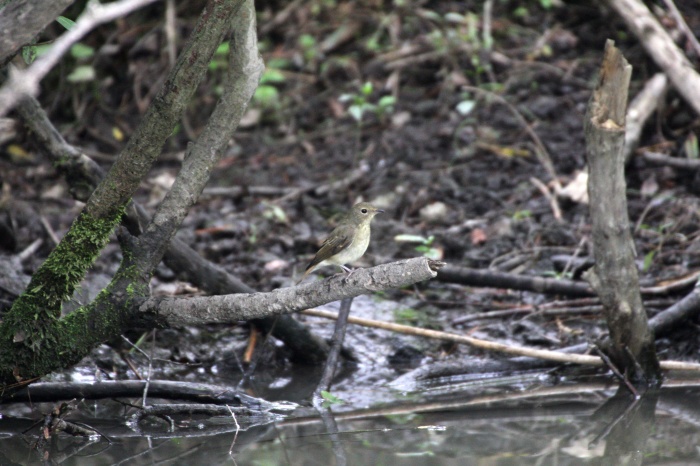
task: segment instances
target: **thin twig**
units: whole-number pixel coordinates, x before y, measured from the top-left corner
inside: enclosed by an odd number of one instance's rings
[[[234,412],[228,404],[226,406],[228,409],[234,422],[236,429],[229,451],[229,455],[233,455],[233,448],[236,442],[240,429],[240,425],[238,424],[236,416]]]
[[[598,357],[576,354],[565,354],[560,352],[513,346],[446,332],[425,329],[387,322],[354,317],[349,317],[348,322],[353,324],[382,329],[395,332],[469,345],[474,347],[516,355],[567,363],[596,366],[602,366],[603,362]],[[700,372],[700,364],[677,361],[662,361],[660,365],[662,370],[676,370]],[[308,315],[325,318],[333,319],[337,318],[337,314],[316,309],[307,309],[301,313]]]
[[[57,39],[47,53],[38,59],[30,66],[24,70],[10,69],[8,80],[0,89],[0,116],[5,115],[19,100],[24,94],[37,95],[39,82],[58,62],[63,55],[77,42],[98,25],[120,18],[137,9],[152,3],[157,0],[122,0],[102,5],[97,0],[92,0],[87,3],[85,9],[72,28]]]
[[[354,297],[342,299],[339,312],[336,318],[336,323],[331,346],[324,367],[323,373],[320,379],[317,387],[314,393],[315,398],[320,399],[322,390],[328,391],[333,379],[344,340],[346,330],[350,311]]]
[[[530,182],[537,187],[540,192],[549,200],[550,206],[552,210],[554,218],[560,223],[562,223],[562,214],[555,195],[552,194],[547,186],[541,181],[535,177],[530,177]]]
[[[554,183],[560,188],[558,178],[551,157],[546,148],[539,137],[522,115],[510,102],[501,95],[472,86],[462,86],[463,89],[494,98],[507,107],[531,138],[536,147],[535,153],[538,159],[543,166]]]
[[[695,53],[697,57],[700,57],[700,43],[689,26],[672,0],[664,0],[664,2],[668,8],[671,15],[678,24],[679,29],[681,30],[686,38],[693,48]]]

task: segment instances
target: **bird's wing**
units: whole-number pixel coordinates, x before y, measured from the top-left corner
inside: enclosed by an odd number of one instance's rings
[[[314,258],[307,267],[307,271],[325,260],[334,256],[346,248],[351,245],[353,234],[353,227],[351,226],[340,225],[334,230],[324,242]]]

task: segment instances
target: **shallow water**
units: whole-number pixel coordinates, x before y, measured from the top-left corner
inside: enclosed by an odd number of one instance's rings
[[[4,416],[1,423],[0,464],[39,464],[42,455],[66,465],[125,464],[353,465],[558,464],[621,464],[628,461],[647,464],[690,463],[700,462],[697,446],[700,438],[700,380],[669,380],[659,394],[634,402],[628,394],[602,382],[594,382],[522,388],[489,386],[476,390],[454,390],[455,384],[445,385],[444,389],[410,393],[394,392],[394,400],[365,407],[348,403],[335,405],[322,416],[314,408],[300,408],[288,417],[263,425],[258,425],[237,432],[232,417],[183,416],[176,419],[175,432],[168,432],[164,423],[156,420],[143,421],[139,426],[125,424],[125,407],[113,401],[83,402],[69,419],[82,421],[106,434],[112,440],[75,438],[63,434],[56,436],[39,452],[32,448],[38,438],[36,427],[25,435],[16,435],[32,425],[29,407],[5,406],[16,416]],[[51,405],[36,404],[34,411],[46,411]],[[239,418],[235,421],[245,429],[247,419]]]

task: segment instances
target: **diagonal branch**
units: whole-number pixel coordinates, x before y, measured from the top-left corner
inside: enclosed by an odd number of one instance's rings
[[[35,61],[31,66],[24,70],[10,69],[9,79],[0,89],[0,116],[4,115],[15,106],[19,99],[28,94],[33,96],[37,94],[39,84],[43,78],[58,62],[63,55],[78,41],[94,28],[99,25],[120,18],[137,9],[152,3],[157,0],[122,0],[104,5],[95,0],[91,0],[87,4],[85,10],[72,28],[55,41],[48,53]]]
[[[324,280],[297,286],[277,289],[270,292],[203,297],[172,298],[154,297],[146,300],[138,307],[142,318],[151,325],[172,326],[200,325],[208,323],[231,323],[301,311],[327,303],[357,296],[371,292],[403,287],[434,278],[444,263],[419,257],[363,269],[355,269],[351,275],[338,274]]]
[[[34,275],[26,291],[15,302],[0,326],[0,378],[3,382],[26,379],[68,366],[78,361],[96,345],[121,333],[129,323],[134,300],[148,294],[148,281],[153,268],[147,263],[134,261],[133,248],[125,250],[125,259],[114,280],[92,305],[81,309],[60,320],[60,301],[69,298],[120,220],[125,207],[149,169],[185,108],[192,94],[207,71],[209,62],[243,0],[210,1],[205,7],[187,45],[136,132],[106,176],[91,196],[82,212],[58,246]]]
[[[673,85],[697,114],[700,114],[700,95],[698,91],[700,87],[700,75],[680,49],[676,45],[672,39],[659,22],[652,14],[645,4],[638,0],[607,0],[608,4],[613,8],[639,40],[653,60],[668,76]]]
[[[232,43],[229,61],[229,78],[225,81],[223,94],[210,118],[206,127],[195,143],[189,147],[181,169],[172,187],[156,211],[150,223],[140,237],[137,255],[141,270],[153,270],[161,260],[172,238],[176,233],[189,210],[196,202],[240,121],[256,89],[265,66],[258,52],[255,10],[252,0],[247,0],[238,11],[234,21]]]

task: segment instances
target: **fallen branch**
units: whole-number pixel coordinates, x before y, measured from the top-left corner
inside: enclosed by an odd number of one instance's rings
[[[608,4],[613,8],[641,43],[650,56],[669,78],[673,85],[697,114],[700,114],[700,95],[697,91],[700,87],[700,76],[688,59],[676,45],[673,40],[646,6],[640,0],[608,0]]]
[[[700,169],[700,159],[693,159],[677,157],[673,157],[659,153],[653,152],[644,152],[642,155],[645,161],[656,164],[663,165],[686,170],[695,170]]]
[[[494,271],[451,266],[447,266],[438,273],[437,280],[447,282],[479,287],[489,287],[529,291],[546,294],[557,294],[576,297],[587,297],[595,295],[587,283],[564,279],[547,278],[512,274]]]
[[[657,109],[661,100],[666,93],[668,86],[668,78],[662,73],[657,73],[651,79],[647,81],[644,87],[635,97],[629,105],[627,111],[624,156],[625,162],[628,162],[633,152],[637,147],[639,143],[644,125],[653,112]]]
[[[463,267],[447,266],[439,271],[437,279],[439,281],[477,287],[489,287],[533,292],[545,294],[554,294],[575,297],[591,297],[596,295],[587,283],[579,281],[522,275],[494,271],[487,269],[474,269]],[[692,288],[700,277],[700,271],[674,280],[665,280],[663,284],[640,288],[641,294],[645,297],[667,295],[684,292]]]
[[[130,398],[140,398],[147,381],[137,380],[123,380],[121,381],[81,382],[39,382],[26,387],[2,398],[2,402],[22,402],[27,401],[42,402],[76,398],[81,399]],[[152,398],[177,400],[210,404],[243,406],[248,409],[262,411],[284,411],[286,406],[293,408],[296,404],[287,402],[271,402],[242,393],[233,388],[227,386],[210,384],[163,380],[151,380],[149,386],[149,393]]]
[[[348,322],[354,324],[372,328],[377,328],[405,334],[464,344],[481,349],[500,352],[512,355],[529,357],[565,363],[570,363],[593,366],[604,366],[600,357],[577,354],[566,354],[562,352],[532,348],[513,346],[452,333],[409,326],[387,322],[349,316]],[[700,364],[680,361],[661,361],[661,369],[666,370],[696,371],[700,372]],[[307,315],[331,319],[337,319],[336,313],[314,309],[307,309],[301,313]]]

